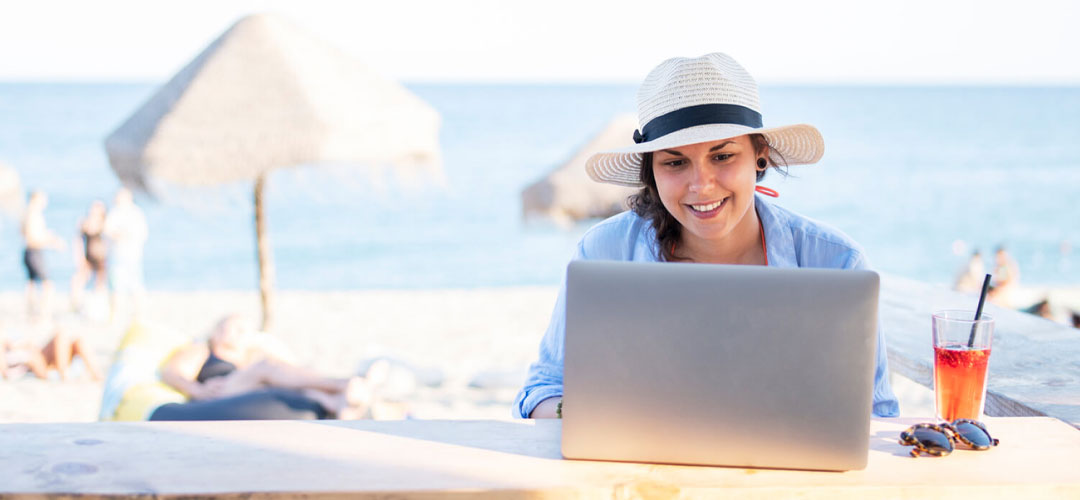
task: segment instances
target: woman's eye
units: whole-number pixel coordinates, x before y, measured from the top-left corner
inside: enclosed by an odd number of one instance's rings
[[[679,159],[675,159],[677,160],[672,160],[665,162],[664,163],[665,166],[672,167],[678,167],[683,165],[685,161],[686,160]]]
[[[728,159],[733,156],[733,154],[725,153],[721,153],[714,156],[714,160],[717,161],[724,161]]]

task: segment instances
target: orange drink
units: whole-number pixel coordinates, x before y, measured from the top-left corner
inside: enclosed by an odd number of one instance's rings
[[[985,386],[990,349],[971,349],[964,345],[935,347],[934,380],[937,411],[939,418],[950,422],[958,418],[977,419],[982,412],[984,404]]]
[[[992,318],[986,315],[976,322],[973,311],[950,310],[937,312],[933,315],[934,383],[937,418],[950,422],[958,418],[979,419],[984,409],[986,385],[994,322]]]

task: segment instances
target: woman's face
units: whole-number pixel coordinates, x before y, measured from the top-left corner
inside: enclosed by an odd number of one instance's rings
[[[244,318],[239,316],[230,316],[221,320],[215,328],[210,337],[211,342],[215,351],[219,356],[225,353],[241,353],[246,351],[250,347],[251,335],[254,331],[253,325]]]
[[[94,201],[91,205],[89,211],[89,217],[93,219],[104,218],[106,214],[106,207],[104,203],[100,201]]]
[[[719,141],[694,144],[655,152],[653,156],[653,170],[659,196],[666,209],[685,229],[683,238],[694,237],[709,241],[716,241],[724,238],[742,222],[749,209],[753,206],[757,157],[750,137],[746,135]]]

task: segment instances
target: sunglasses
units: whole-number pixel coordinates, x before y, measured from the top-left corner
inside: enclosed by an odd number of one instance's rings
[[[936,424],[923,423],[914,425],[901,433],[899,444],[907,446],[914,446],[910,453],[914,457],[918,457],[923,453],[932,456],[946,456],[954,450],[954,443],[963,444],[975,450],[985,450],[999,445],[999,440],[991,437],[983,423],[968,419],[958,419],[950,423]]]

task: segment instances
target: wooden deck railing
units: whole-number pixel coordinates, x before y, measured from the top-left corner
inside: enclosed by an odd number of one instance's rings
[[[1052,416],[1080,428],[1080,330],[1024,313],[988,305],[984,312],[995,318],[995,330],[989,368],[988,392],[985,413],[991,416]],[[932,387],[931,313],[943,309],[976,309],[977,296],[957,293],[943,287],[889,275],[882,275],[880,314],[886,339],[891,370],[927,387]]]

